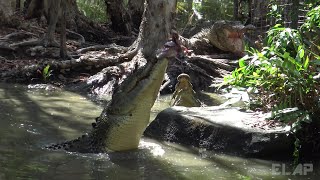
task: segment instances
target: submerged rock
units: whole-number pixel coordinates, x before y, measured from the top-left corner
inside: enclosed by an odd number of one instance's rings
[[[179,143],[184,145],[193,146],[230,154],[241,155],[252,157],[269,158],[274,159],[286,157],[292,157],[294,138],[290,131],[292,129],[288,126],[275,125],[271,126],[266,120],[267,114],[263,114],[244,112],[240,111],[239,108],[209,107],[194,107],[190,108],[182,107],[172,107],[160,112],[153,122],[148,127],[144,133],[144,135],[155,139]]]

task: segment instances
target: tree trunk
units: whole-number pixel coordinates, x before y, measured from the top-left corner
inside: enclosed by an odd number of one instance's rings
[[[5,23],[7,22],[9,17],[12,15],[13,15],[15,8],[16,4],[15,0],[0,0],[0,24]]]
[[[176,0],[165,1],[161,0],[146,0],[146,7],[143,15],[143,19],[140,28],[140,32],[138,38],[134,44],[138,43],[137,47],[142,49],[143,54],[147,59],[151,57],[155,57],[156,50],[162,47],[164,43],[168,40],[174,19],[175,18]]]
[[[16,11],[20,11],[21,9],[21,0],[16,0]]]
[[[65,142],[61,144],[49,146],[48,148],[57,149],[64,149],[70,151],[75,151],[85,153],[91,153],[104,152],[108,150],[118,151],[129,150],[138,148],[139,141],[143,132],[147,126],[149,121],[151,109],[155,101],[162,82],[166,67],[168,63],[167,59],[160,59],[156,58],[156,51],[168,40],[174,18],[176,6],[176,0],[146,0],[146,5],[138,37],[132,46],[135,50],[131,61],[126,64],[126,66],[134,65],[136,71],[115,89],[111,102],[106,105],[96,123],[93,123],[93,129],[90,133],[75,140]],[[144,66],[139,68],[142,63]]]
[[[239,19],[238,13],[239,15],[239,0],[234,0],[233,3],[234,1],[233,5],[234,3],[233,7],[234,7],[233,11],[234,9],[234,14],[233,12],[234,16],[234,19],[237,20]]]
[[[124,34],[125,35],[130,35],[131,31],[131,29],[130,22],[131,24],[130,16],[125,8],[124,1],[122,0],[105,0],[107,12],[109,17],[112,23],[111,27],[115,32],[119,32]]]
[[[144,4],[145,0],[129,0],[128,3],[128,7],[129,13],[131,17],[132,23],[133,24],[132,27],[136,29],[139,29],[141,22],[144,9]]]

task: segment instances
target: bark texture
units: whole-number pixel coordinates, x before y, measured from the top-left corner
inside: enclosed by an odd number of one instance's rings
[[[130,25],[131,19],[130,21],[130,16],[127,11],[123,0],[105,0],[108,16],[109,16],[112,23],[111,27],[115,32],[119,32],[124,34],[126,35],[130,35],[131,31],[131,27]]]
[[[14,0],[0,0],[0,24],[5,23],[7,22],[9,17],[12,15],[13,15],[15,9],[16,3],[15,5],[16,1]]]
[[[136,29],[139,29],[141,22],[144,9],[144,4],[145,0],[129,0],[128,3],[128,8],[131,18],[132,23],[132,27]]]

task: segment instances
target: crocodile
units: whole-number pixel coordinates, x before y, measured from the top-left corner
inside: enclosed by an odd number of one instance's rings
[[[93,129],[88,133],[76,139],[58,144],[47,146],[48,149],[57,150],[61,149],[72,152],[89,153],[97,153],[113,151],[124,151],[137,149],[142,135],[149,123],[151,109],[156,99],[165,74],[169,59],[175,57],[178,53],[178,45],[172,41],[168,41],[161,50],[157,51],[155,61],[149,61],[144,67],[137,70],[116,88],[112,96],[112,100],[111,101],[92,125]]]
[[[245,26],[237,21],[228,21],[222,20],[215,22],[210,28],[205,28],[201,31],[193,36],[189,39],[185,38],[181,36],[180,38],[181,44],[185,46],[189,49],[193,49],[196,54],[202,53],[197,49],[204,49],[208,43],[223,51],[232,53],[239,56],[244,56],[244,42],[245,38],[244,33],[254,30],[256,28],[250,24]]]
[[[244,26],[244,25],[237,21],[216,21],[210,29],[208,29],[207,38],[210,42],[211,44],[224,51],[232,52],[241,56],[243,56],[245,48],[244,41],[244,33],[251,30],[254,30],[255,28],[254,26],[249,24],[249,25]]]
[[[182,73],[177,78],[178,82],[175,87],[175,90],[172,97],[171,102],[171,106],[177,106],[194,107],[198,107],[201,105],[200,101],[196,98],[196,94],[190,81],[190,77],[188,74]]]

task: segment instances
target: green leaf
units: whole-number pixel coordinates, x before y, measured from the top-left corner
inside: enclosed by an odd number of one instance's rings
[[[244,57],[243,59],[242,57],[239,61],[239,67],[241,68],[245,66],[246,66],[245,61]]]
[[[45,75],[47,75],[49,71],[50,65],[47,65],[43,70],[42,74]]]
[[[303,58],[305,53],[304,50],[305,49],[300,49],[299,53],[299,57],[302,59]]]
[[[307,56],[303,66],[305,70],[306,69],[307,69],[309,65],[309,57]]]
[[[290,56],[291,55],[287,52],[285,52],[283,56],[284,59],[288,59]]]

